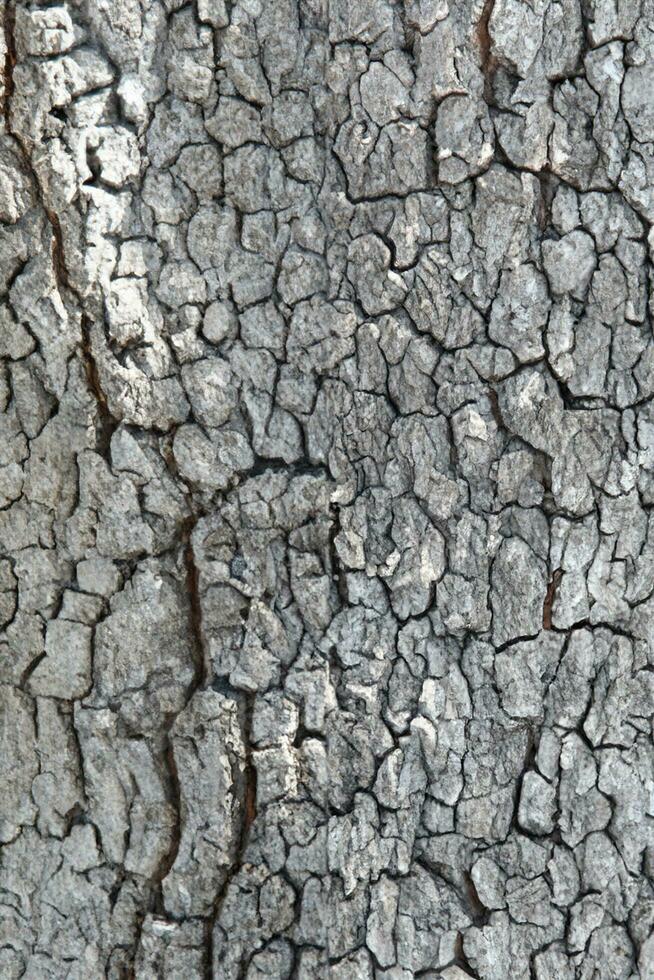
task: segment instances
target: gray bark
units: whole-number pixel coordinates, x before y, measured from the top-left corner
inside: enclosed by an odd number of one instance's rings
[[[0,975],[3,980],[65,978],[432,980],[650,980],[654,979],[653,803],[654,563],[654,347],[650,297],[654,177],[654,1],[648,0],[27,0],[5,3],[0,152],[0,735]]]

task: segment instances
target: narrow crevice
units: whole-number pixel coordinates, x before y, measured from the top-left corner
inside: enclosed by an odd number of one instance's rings
[[[188,701],[195,691],[206,686],[208,675],[208,667],[205,654],[202,627],[202,610],[199,583],[199,571],[196,563],[192,537],[200,517],[193,515],[183,523],[181,539],[183,560],[186,573],[186,591],[189,602],[189,621],[191,636],[192,655],[194,666],[194,679]]]
[[[548,585],[543,605],[543,630],[552,630],[552,613],[553,605],[556,595],[557,590],[563,575],[563,570],[559,568],[554,571],[551,579]]]
[[[96,403],[97,409],[96,436],[96,448],[101,455],[106,456],[110,447],[111,439],[119,424],[112,414],[110,409],[100,380],[97,362],[93,353],[90,334],[90,325],[85,315],[81,316],[81,344],[80,349],[88,387]]]
[[[482,14],[477,26],[476,36],[480,60],[480,69],[483,75],[484,87],[484,100],[490,108],[494,103],[493,85],[495,73],[497,69],[497,62],[492,52],[492,40],[490,36],[489,25],[496,0],[485,0]]]
[[[463,935],[458,933],[455,945],[455,954],[456,956],[455,963],[463,973],[470,977],[475,978],[475,980],[482,980],[479,976],[472,968],[465,954],[463,944]]]
[[[481,928],[489,922],[490,914],[490,910],[484,906],[479,897],[475,884],[469,871],[465,870],[463,873],[466,900],[470,910],[474,925]]]
[[[168,789],[168,800],[175,813],[175,824],[172,830],[172,838],[170,847],[166,855],[162,859],[154,877],[155,891],[155,913],[167,919],[163,894],[163,882],[171,870],[178,856],[182,833],[181,824],[181,811],[182,797],[181,788],[172,739],[170,733],[176,719],[178,715],[174,715],[169,719],[164,736],[164,747],[163,759],[165,763]]]
[[[11,134],[10,117],[11,100],[14,89],[14,81],[13,74],[16,63],[15,28],[15,3],[8,2],[5,6],[3,27],[4,31],[5,55],[3,70],[3,87],[2,114],[5,120],[6,131]]]
[[[37,185],[39,199],[50,225],[52,233],[52,243],[51,250],[53,269],[58,287],[68,290],[74,293],[76,292],[71,286],[70,279],[65,259],[65,255],[61,225],[58,215],[45,205],[36,173],[31,169],[32,175]]]

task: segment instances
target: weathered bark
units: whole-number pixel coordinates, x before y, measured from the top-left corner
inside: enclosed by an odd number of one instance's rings
[[[650,229],[654,216],[654,2],[648,0],[145,0],[5,2],[0,153],[0,618],[2,740],[0,977],[12,978],[218,978],[569,980],[654,978],[652,859],[654,618],[654,347],[650,303]]]

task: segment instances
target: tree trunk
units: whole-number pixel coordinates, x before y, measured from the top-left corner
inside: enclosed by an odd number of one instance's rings
[[[654,343],[650,314],[649,232],[654,218],[654,7],[645,0],[192,0],[23,0],[5,3],[0,152],[0,606],[2,979],[275,980],[437,980],[615,980],[654,977],[652,858],[654,618]]]

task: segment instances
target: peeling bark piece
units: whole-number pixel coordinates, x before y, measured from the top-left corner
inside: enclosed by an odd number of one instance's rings
[[[559,636],[541,632],[536,639],[514,643],[505,650],[496,654],[495,661],[495,674],[502,707],[511,717],[542,719],[544,712],[544,696],[556,674],[564,642]]]
[[[88,693],[91,683],[92,655],[91,651],[92,631],[90,627],[79,623],[62,620],[53,620],[48,624],[45,642],[45,656],[30,674],[29,683],[30,692],[34,694],[71,700],[83,697]]]
[[[518,815],[518,823],[529,833],[544,835],[551,833],[554,829],[555,799],[555,788],[535,772],[527,772],[524,777],[521,788]]]
[[[342,125],[333,148],[343,166],[347,177],[349,195],[354,201],[391,195],[402,195],[414,190],[426,190],[430,184],[429,143],[427,134],[417,123],[408,121],[394,122],[380,128],[364,115],[349,120]]]
[[[1,832],[3,845],[15,839],[24,825],[29,826],[34,820],[36,809],[31,794],[30,787],[39,770],[35,741],[35,729],[31,701],[27,695],[7,685],[1,685],[0,696],[2,706],[3,760],[5,793],[3,793]]]
[[[514,271],[503,273],[500,281],[498,297],[493,304],[489,329],[489,337],[510,348],[522,363],[539,359],[545,352],[542,337],[544,328],[547,323],[551,303],[544,277],[532,266],[522,266]]]
[[[149,976],[156,975],[169,980],[182,973],[188,976],[199,976],[203,968],[204,952],[204,935],[201,922],[179,923],[151,915],[144,921],[134,966],[135,976],[144,980]]]
[[[89,814],[99,833],[104,854],[109,861],[123,864],[130,872],[147,876],[156,876],[174,841],[175,813],[169,801],[162,761],[154,746],[146,740],[123,736],[114,713],[107,709],[90,709],[81,707],[74,712],[75,727],[79,737],[84,783],[87,790]]]
[[[486,105],[467,96],[453,95],[445,99],[439,106],[435,129],[439,180],[445,184],[457,184],[484,171],[493,159],[495,133]]]
[[[377,236],[365,236],[354,241],[347,252],[351,268],[350,276],[356,287],[359,299],[366,313],[376,315],[390,310],[401,305],[406,292],[406,288],[399,274],[389,270],[391,255],[386,245]]]
[[[552,290],[556,294],[571,293],[576,299],[582,299],[596,265],[595,251],[591,237],[583,231],[572,231],[557,242],[547,241],[543,243],[543,262]]]
[[[538,635],[542,624],[542,607],[547,586],[547,580],[544,563],[523,540],[507,539],[502,544],[493,564],[491,576],[491,603],[493,614],[493,625],[492,629],[494,641],[499,645],[521,638]]]
[[[412,288],[407,298],[406,308],[418,328],[422,331],[431,333],[438,342],[448,349],[468,346],[480,324],[479,315],[467,300],[462,291],[447,269],[447,259],[445,251],[438,246],[426,250],[420,258],[416,270]]]
[[[398,908],[397,940],[400,948],[399,964],[411,972],[444,966],[451,960],[458,930],[468,925],[469,918],[454,890],[441,879],[417,867],[413,874],[401,881]]]
[[[115,706],[122,717],[138,731],[150,731],[166,713],[180,710],[185,701],[185,694],[196,672],[189,651],[192,641],[187,632],[189,613],[181,586],[163,567],[149,561],[111,601],[111,613],[97,628],[95,637],[94,684],[91,701]],[[127,645],[122,639],[126,636],[131,638]]]

